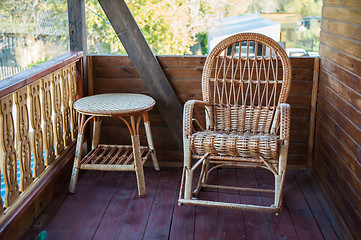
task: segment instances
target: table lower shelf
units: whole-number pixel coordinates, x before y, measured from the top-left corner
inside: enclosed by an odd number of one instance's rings
[[[107,145],[99,144],[97,148],[93,149],[81,160],[80,165],[80,169],[89,170],[116,171],[135,171],[133,149],[131,145]],[[152,151],[147,147],[141,146],[140,148],[142,163],[141,161],[142,167]]]

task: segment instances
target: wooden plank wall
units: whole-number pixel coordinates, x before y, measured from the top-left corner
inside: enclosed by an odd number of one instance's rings
[[[316,124],[315,147],[313,167],[313,173],[324,188],[335,208],[337,214],[350,231],[354,239],[361,239],[361,154],[360,150],[361,140],[361,57],[361,0],[324,0],[323,5],[320,44],[321,65]]]
[[[293,82],[289,99],[292,109],[292,122],[291,143],[289,153],[289,166],[296,168],[306,168],[307,164],[307,155],[310,119],[310,109],[312,88],[314,58],[291,58],[293,69]],[[115,92],[131,92],[148,94],[144,84],[130,60],[127,56],[104,56],[97,55],[93,56],[89,56],[88,63],[92,63],[89,67],[89,76],[91,76],[89,86],[95,94]],[[189,99],[201,99],[201,79],[202,69],[206,58],[189,56],[185,57],[175,56],[159,56],[157,58],[161,65],[177,96],[183,105]],[[182,166],[182,152],[172,137],[169,130],[160,115],[157,109],[153,109],[150,115],[152,130],[156,149],[159,159],[161,165],[174,166]],[[125,144],[130,143],[129,136],[125,127],[119,119],[104,119],[101,136],[103,142],[110,144]],[[145,137],[141,140],[145,143]]]

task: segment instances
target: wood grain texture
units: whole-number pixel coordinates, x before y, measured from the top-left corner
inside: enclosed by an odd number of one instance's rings
[[[181,149],[182,143],[182,135],[181,131],[182,127],[182,106],[179,101],[167,79],[167,78],[150,48],[125,2],[121,0],[115,0],[109,1],[101,0],[99,2],[109,20],[133,63],[151,95],[156,101],[158,103],[158,107],[174,138]],[[94,76],[98,76],[95,68],[94,70]],[[112,10],[117,9],[117,11]]]
[[[361,221],[361,210],[359,206],[361,197],[360,177],[361,169],[361,156],[359,142],[361,135],[361,105],[359,100],[361,96],[360,82],[361,78],[361,57],[360,53],[361,45],[360,39],[361,11],[361,1],[349,0],[324,0],[323,5],[320,42],[320,51],[321,61],[316,126],[314,159],[312,171],[320,181],[333,206],[332,211],[339,216],[337,220],[342,221],[355,240],[361,237],[359,228]]]
[[[288,101],[291,105],[292,116],[291,125],[291,139],[290,154],[288,164],[290,166],[306,166],[307,158],[307,151],[306,147],[308,142],[311,100],[313,85],[313,78],[314,58],[291,58],[293,70],[293,78],[292,85]],[[140,77],[129,57],[125,56],[112,56],[92,55],[93,71],[94,93],[97,94],[111,92],[132,92],[137,93],[150,94],[144,82]],[[199,57],[169,56],[157,56],[157,59],[166,75],[177,97],[183,105],[189,99],[202,99],[201,88],[201,75],[205,59],[203,56]],[[158,109],[158,103],[150,113],[150,119],[156,148],[161,165],[170,162],[182,163],[182,152],[177,149],[176,143]],[[112,119],[104,119],[104,121],[101,139],[107,143],[112,144],[129,141],[126,139],[128,135],[123,126],[119,121]],[[141,136],[144,132],[141,129]],[[145,143],[143,138],[142,143]]]
[[[279,216],[268,214],[237,210],[189,206],[178,206],[175,202],[177,195],[180,178],[180,168],[167,168],[158,173],[152,168],[145,168],[145,175],[148,183],[147,187],[149,195],[142,199],[137,196],[136,182],[133,174],[122,172],[118,173],[89,171],[83,173],[80,177],[77,192],[72,195],[68,194],[64,199],[63,193],[59,193],[60,197],[55,198],[55,203],[51,202],[47,211],[50,215],[50,220],[40,228],[47,231],[49,239],[109,239],[209,239],[213,237],[217,239],[312,239],[343,239],[342,234],[334,223],[334,219],[327,214],[320,198],[315,196],[317,189],[303,171],[289,171],[284,209]],[[210,181],[219,182],[226,185],[238,184],[244,186],[257,186],[268,187],[270,175],[266,170],[239,170],[224,168],[214,172]],[[258,201],[266,203],[272,201],[267,194],[263,195],[252,193],[239,194],[225,190],[210,190],[199,193],[212,195],[218,199],[225,198],[236,202],[245,201]],[[34,239],[35,227],[33,227],[24,235],[29,237],[24,239]],[[58,205],[58,211],[48,209]],[[82,224],[83,231],[79,231],[79,224]],[[98,226],[91,228],[90,226],[96,222]]]
[[[320,42],[323,44],[343,52],[356,58],[360,58],[361,57],[361,53],[359,50],[360,41],[351,40],[347,38],[339,36],[336,34],[332,34],[321,31],[320,36]],[[361,15],[361,10],[360,13]]]
[[[82,58],[84,52],[78,51],[68,52],[53,59],[38,65],[4,80],[0,81],[0,97],[7,95],[43,77],[71,63],[76,61],[78,59]]]
[[[356,0],[323,0],[323,5],[326,6],[343,7],[359,7],[360,9],[360,1]]]
[[[361,26],[359,25],[349,24],[341,22],[331,20],[323,19],[321,23],[321,27],[322,31],[332,34],[337,34],[338,36],[347,38],[351,40],[354,40],[361,41]],[[353,32],[355,34],[350,35],[349,32]]]
[[[361,16],[361,9],[359,5],[358,8],[339,7],[323,6],[322,14],[322,18],[336,20],[342,22],[344,22],[354,24],[361,25],[361,18],[358,16]]]

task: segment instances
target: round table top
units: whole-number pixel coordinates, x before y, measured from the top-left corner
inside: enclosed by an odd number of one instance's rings
[[[81,113],[89,115],[107,116],[122,115],[129,115],[136,114],[147,111],[151,110],[155,104],[155,100],[149,96],[144,95],[140,94],[128,93],[109,93],[105,94],[101,94],[84,97],[76,101],[73,106],[75,110]]]

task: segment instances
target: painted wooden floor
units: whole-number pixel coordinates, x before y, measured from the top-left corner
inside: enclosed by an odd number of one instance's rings
[[[25,234],[24,239],[34,239],[40,231],[45,230],[49,240],[64,239],[102,239],[177,239],[297,239],[343,239],[341,232],[320,195],[315,193],[315,187],[311,183],[307,173],[303,171],[288,171],[285,188],[284,205],[282,213],[278,217],[273,214],[217,208],[188,206],[178,206],[177,201],[182,169],[172,168],[164,168],[158,173],[148,166],[145,170],[147,192],[145,198],[138,198],[135,175],[131,172],[106,172],[84,171],[79,180],[76,191],[73,195],[66,193],[66,189],[58,194],[41,215],[31,229]],[[210,183],[232,184],[250,187],[255,186],[272,187],[273,176],[265,170],[231,169],[221,169],[214,172],[209,179]],[[270,196],[253,193],[236,193],[223,190],[212,190],[199,193],[199,198],[218,200],[228,200],[233,202],[254,203],[269,203],[273,200]]]

